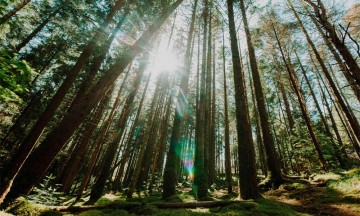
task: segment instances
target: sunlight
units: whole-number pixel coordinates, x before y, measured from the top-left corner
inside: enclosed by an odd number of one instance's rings
[[[177,56],[170,50],[169,49],[160,47],[156,55],[155,55],[153,60],[154,64],[152,71],[153,74],[157,76],[157,75],[167,73],[174,73],[178,68],[179,70],[180,63]]]

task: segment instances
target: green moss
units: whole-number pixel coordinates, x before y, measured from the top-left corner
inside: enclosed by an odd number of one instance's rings
[[[160,216],[191,216],[208,215],[212,215],[211,213],[203,212],[197,212],[189,210],[181,209],[162,209],[164,210],[159,210],[157,214],[155,215]]]
[[[42,216],[61,216],[64,214],[62,213],[57,211],[51,210],[47,210],[43,212],[39,215]]]
[[[137,214],[135,215],[154,215],[158,212],[158,208],[157,207],[150,204],[144,204],[144,205],[137,207],[134,212]]]
[[[14,201],[14,203],[9,206],[6,210],[6,212],[12,214],[16,215],[29,216],[40,215],[44,209],[35,204],[31,203],[23,197],[20,197]]]
[[[128,211],[122,210],[117,210],[108,209],[104,210],[92,210],[84,212],[78,215],[80,216],[123,216],[132,215],[127,212]]]
[[[281,216],[296,215],[302,215],[294,210],[289,206],[288,205],[273,201],[265,199],[261,199],[254,202],[243,202],[236,204],[234,204],[220,208],[218,211],[219,215],[260,215],[258,216],[265,215],[277,215]],[[212,212],[216,212],[215,208],[214,210],[213,208]]]
[[[164,199],[165,202],[183,202],[183,199],[180,197],[182,197],[182,193],[181,195],[176,195],[178,194],[174,195]]]
[[[107,199],[109,198],[102,197],[94,204],[97,206],[103,206],[112,204],[113,200]]]

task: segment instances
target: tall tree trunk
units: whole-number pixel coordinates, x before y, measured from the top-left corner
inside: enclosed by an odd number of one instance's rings
[[[227,89],[226,68],[225,44],[224,29],[223,31],[223,44],[222,51],[223,63],[223,67],[224,97],[224,120],[225,132],[224,136],[225,142],[225,171],[228,194],[232,194],[232,182],[231,161],[230,140],[229,119],[228,108]]]
[[[128,198],[132,198],[133,192],[134,194],[135,189],[138,185],[138,181],[141,174],[143,162],[144,162],[146,148],[148,147],[147,144],[149,144],[145,141],[149,140],[149,138],[153,132],[152,130],[154,129],[155,121],[155,100],[153,100],[150,109],[148,116],[147,126],[145,130],[145,133],[140,145],[140,148],[133,174],[132,174],[130,183],[127,195]],[[157,94],[157,92],[154,93]]]
[[[280,166],[280,162],[276,154],[274,141],[269,124],[268,115],[266,108],[264,95],[259,71],[258,70],[257,62],[249,28],[245,8],[244,1],[240,0],[240,7],[247,41],[247,45],[249,53],[250,65],[254,84],[255,90],[256,99],[258,111],[262,132],[267,162],[267,170],[266,179],[259,185],[266,187],[273,186],[277,187],[282,184],[284,180],[281,173]]]
[[[168,80],[161,79],[164,77],[160,77],[160,81],[161,82],[157,85],[161,87],[160,88],[156,90],[153,97],[153,101],[155,105],[154,110],[151,117],[153,119],[152,122],[150,129],[151,132],[147,138],[144,143],[146,146],[144,157],[141,167],[140,173],[137,184],[140,185],[144,182],[148,180],[148,175],[150,170],[150,166],[155,154],[154,149],[159,129],[158,125],[159,126],[161,118],[160,117],[163,109],[165,97],[165,93],[167,92],[164,83]]]
[[[140,52],[148,45],[149,41],[162,25],[173,11],[181,4],[183,0],[177,0],[177,1],[164,10],[160,16],[154,21],[133,46],[129,47],[119,59],[108,70],[100,79],[77,104],[74,104],[58,125],[39,146],[36,152],[33,153],[32,156],[27,159],[26,168],[22,168],[21,175],[17,179],[17,186],[10,197],[15,198],[22,194],[27,194],[35,183],[41,178],[55,157],[75,130],[93,108],[99,101],[112,84],[134,58]],[[10,188],[14,179],[26,158],[26,156],[21,160],[19,160],[20,165],[16,167],[12,167],[13,172],[8,172],[7,179],[1,188],[0,203],[2,202]],[[28,176],[33,176],[30,182]],[[42,157],[42,161],[38,159]]]
[[[184,108],[185,113],[180,113],[180,110],[176,110],[173,124],[169,150],[167,154],[167,158],[163,178],[163,192],[162,197],[167,198],[176,194],[175,188],[176,184],[177,169],[176,166],[177,157],[176,151],[180,138],[180,132],[184,115],[186,115],[187,110]],[[178,101],[182,101],[183,98],[187,98],[189,78],[191,65],[191,54],[190,56],[191,48],[191,42],[193,38],[195,26],[196,11],[198,2],[198,0],[195,0],[192,14],[191,18],[191,22],[188,36],[187,40],[187,44],[184,61],[184,68],[180,85],[180,90],[178,94]],[[189,105],[183,100],[185,106]]]
[[[315,106],[320,116],[321,121],[325,129],[326,134],[330,140],[330,142],[333,148],[335,156],[339,163],[342,168],[346,168],[346,163],[344,159],[341,154],[340,150],[336,144],[334,140],[328,124],[323,114],[315,94],[313,90],[312,86],[307,76],[306,75],[306,71],[303,66],[298,55],[296,51],[295,52],[296,56],[298,60],[299,65],[304,78],[309,88],[310,92],[311,95],[315,104]]]
[[[93,111],[93,118],[89,119],[89,122],[85,123],[85,129],[84,134],[82,134],[83,137],[79,143],[77,144],[72,152],[71,156],[67,163],[65,167],[59,183],[61,184],[59,191],[63,192],[67,194],[69,193],[72,185],[74,181],[80,167],[81,160],[82,160],[86,152],[89,142],[92,137],[93,133],[98,125],[105,110],[105,107],[110,100],[110,96],[105,96],[99,104],[97,109]]]
[[[279,49],[286,68],[288,72],[289,78],[293,86],[298,99],[301,111],[309,132],[313,144],[318,155],[321,167],[325,170],[327,169],[327,164],[323,155],[321,148],[320,143],[314,131],[314,127],[311,121],[310,115],[307,109],[304,96],[303,96],[301,88],[299,82],[298,78],[291,64],[290,59],[286,60],[285,54],[284,54],[281,43],[278,37],[275,27],[273,25],[273,31],[275,35],[276,40],[278,44]]]
[[[22,42],[15,47],[16,51],[18,52],[24,47],[40,32],[50,21],[53,17],[55,17],[60,10],[60,8],[62,5],[60,7],[56,9],[56,10],[49,14],[47,18],[40,23],[26,38],[21,41]]]
[[[348,82],[350,86],[358,100],[360,103],[360,83],[357,83],[357,82],[352,75],[344,63],[343,63],[341,58],[337,51],[335,49],[328,37],[325,34],[321,28],[319,24],[316,20],[313,15],[310,14],[306,7],[305,8],[306,10],[317,29],[334,58],[341,71],[344,75]]]
[[[208,28],[207,49],[207,53],[206,57],[207,57],[206,63],[205,82],[205,91],[204,114],[204,126],[203,124],[205,137],[204,146],[204,169],[206,173],[206,180],[209,188],[209,169],[211,165],[209,163],[209,154],[211,138],[210,129],[211,131],[211,83],[212,55],[212,24],[211,1],[207,4],[209,5],[208,12]]]
[[[197,140],[196,139],[197,145],[195,150],[194,173],[194,187],[196,196],[198,200],[204,199],[207,195],[207,171],[205,168],[205,138],[206,140],[205,133],[205,112],[206,82],[206,49],[208,33],[207,29],[209,8],[208,4],[208,0],[204,0],[204,7],[202,17],[203,15],[203,42],[202,57],[201,76],[200,83],[199,100],[197,112],[197,122],[196,126]]]
[[[91,157],[83,180],[78,191],[77,199],[78,201],[81,197],[83,192],[87,187],[89,183],[91,175],[92,172],[96,162],[100,154],[100,151],[103,145],[103,142],[108,131],[111,125],[115,112],[119,105],[120,101],[121,94],[125,83],[127,80],[129,73],[128,71],[125,76],[121,85],[119,91],[106,122],[104,124],[105,126],[103,131],[98,138],[95,143],[95,147],[93,153]]]
[[[59,107],[65,96],[71,87],[78,74],[84,66],[92,53],[97,43],[100,39],[106,30],[115,14],[120,9],[124,2],[124,0],[118,0],[112,10],[107,16],[105,20],[102,24],[96,31],[91,41],[87,45],[77,60],[74,66],[68,72],[66,77],[62,84],[47,106],[45,110],[35,124],[25,139],[21,147],[16,155],[5,169],[7,174],[2,178],[4,183],[1,187],[0,192],[0,204],[3,199],[3,195],[6,189],[5,188],[9,187],[11,183],[19,171],[22,167],[43,131],[46,126],[53,116],[57,108]],[[102,93],[101,97],[104,95]],[[30,187],[27,189],[30,190]]]
[[[307,41],[315,55],[316,58],[325,76],[328,83],[329,87],[332,92],[334,96],[335,101],[339,104],[342,110],[345,114],[358,140],[360,140],[360,125],[355,116],[351,112],[351,108],[346,105],[343,99],[326,66],[324,62],[315,46],[310,37],[301,20],[289,1],[290,6],[293,10],[294,15],[298,21]],[[343,56],[348,65],[349,69],[353,74],[354,79],[360,80],[356,78],[356,70],[354,70],[354,66],[349,66],[350,62],[346,61],[346,57],[350,56]],[[360,68],[356,63],[354,59],[352,65],[356,64],[360,76]],[[334,35],[336,30],[331,27],[332,33],[330,34]],[[341,50],[338,47],[340,54],[342,49],[344,51],[345,46],[344,44]],[[318,0],[322,8],[324,8],[320,0]],[[334,40],[332,39],[336,47],[337,46]],[[324,17],[317,17],[321,19],[324,19]],[[310,2],[307,0],[305,1],[310,3]]]
[[[117,133],[114,137],[110,138],[110,143],[105,153],[104,160],[104,164],[100,172],[99,177],[95,183],[91,191],[90,199],[88,204],[92,204],[96,202],[102,195],[105,185],[106,181],[109,177],[111,172],[111,166],[115,158],[119,144],[124,133],[126,127],[126,123],[130,117],[135,97],[138,91],[142,81],[144,72],[148,64],[149,53],[143,55],[144,60],[140,64],[139,68],[137,70],[135,79],[133,84],[132,89],[127,98],[124,106],[122,109],[119,119],[116,125],[118,129]]]
[[[332,127],[334,131],[337,141],[340,147],[340,150],[343,157],[346,161],[344,162],[349,162],[349,158],[345,150],[345,147],[343,143],[341,135],[340,135],[338,127],[331,110],[330,105],[326,97],[325,93],[321,84],[320,81],[319,75],[317,73],[317,79],[318,85],[320,89],[323,101],[327,110],[331,121]]]
[[[133,138],[135,134],[136,127],[138,124],[138,119],[139,119],[142,108],[145,98],[148,88],[151,76],[150,75],[147,79],[141,98],[138,107],[133,124],[130,130],[126,146],[123,152],[122,157],[120,160],[119,165],[120,163],[118,175],[115,180],[114,182],[113,189],[115,192],[119,190],[120,190],[121,186],[120,182],[121,182],[122,175],[124,170],[125,163],[129,156],[131,152],[131,145],[133,141]]]
[[[213,38],[213,45],[212,52],[213,52],[212,56],[213,60],[212,59],[213,64],[212,69],[212,91],[211,96],[212,98],[210,102],[211,102],[211,119],[210,130],[209,151],[209,166],[208,183],[210,187],[215,181],[215,174],[216,176],[215,169],[216,164],[215,161],[215,157],[216,151],[215,153],[216,143],[216,129],[215,131],[216,125],[216,95],[215,81],[216,75],[216,64],[215,47],[216,43],[215,42],[215,38]]]
[[[22,0],[22,2],[21,2],[15,6],[15,7],[0,18],[0,26],[2,25],[13,16],[24,7],[29,3],[32,1],[30,0]]]
[[[328,16],[325,7],[322,3],[321,0],[317,0],[317,5],[310,0],[303,0],[307,3],[312,7],[316,17],[318,18],[318,22],[324,27],[330,38],[330,39],[339,52],[343,58],[345,62],[348,67],[352,77],[356,80],[357,85],[360,85],[360,67],[357,63],[356,58],[353,57],[350,51],[339,37],[336,32],[336,30],[335,25],[331,24],[328,20]],[[291,4],[288,0],[289,4],[295,14],[296,13]],[[360,134],[360,131],[355,132],[359,134]]]
[[[158,142],[156,153],[154,157],[154,161],[151,170],[151,174],[152,178],[151,183],[148,188],[150,192],[152,191],[156,175],[161,176],[162,172],[162,169],[160,169],[164,157],[166,144],[167,138],[166,140],[167,134],[167,124],[171,113],[172,107],[172,98],[170,95],[167,100],[166,107],[165,106],[166,112],[165,114],[162,118],[160,128],[160,136]]]
[[[233,0],[227,0],[229,24],[229,30],[231,46],[234,78],[235,90],[235,97],[238,143],[239,170],[240,192],[240,197],[243,199],[259,199],[261,196],[257,187],[254,146],[252,136],[251,125],[249,121],[249,113],[244,76],[241,68],[240,61],[239,51],[237,43],[236,29],[234,17]]]
[[[342,122],[349,136],[349,138],[359,158],[360,158],[360,143],[356,136],[355,136],[354,132],[346,119],[344,112],[343,112],[336,107],[340,105],[333,99],[333,98],[328,88],[326,88],[326,84],[324,81],[324,80],[320,74],[319,73],[315,75],[317,75],[317,78],[321,80],[331,100],[335,105],[334,107],[335,107]],[[317,71],[319,72],[313,60],[312,61],[313,65]]]

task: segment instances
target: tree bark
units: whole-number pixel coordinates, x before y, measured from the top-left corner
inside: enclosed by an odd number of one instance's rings
[[[100,172],[99,177],[95,183],[91,191],[90,200],[89,198],[88,204],[92,204],[96,202],[102,195],[104,190],[106,181],[109,177],[111,172],[111,166],[115,158],[120,141],[125,131],[126,123],[130,117],[135,97],[139,89],[143,76],[145,70],[148,64],[149,53],[147,53],[143,56],[144,60],[140,64],[139,68],[137,70],[135,79],[131,89],[132,89],[127,98],[124,106],[122,109],[120,116],[116,125],[118,131],[115,137],[110,138],[110,143],[105,153],[104,158],[104,164]]]
[[[249,121],[249,113],[244,76],[241,68],[240,61],[239,51],[237,43],[236,29],[235,25],[233,5],[233,0],[227,0],[229,24],[229,30],[231,46],[234,78],[235,90],[235,99],[236,111],[238,146],[239,167],[240,197],[243,199],[257,199],[261,197],[257,186],[255,160],[255,155],[252,136],[251,125]]]
[[[203,42],[202,57],[201,76],[200,83],[199,100],[197,112],[197,122],[196,126],[197,140],[197,145],[195,150],[194,173],[194,190],[198,201],[207,197],[207,171],[205,168],[205,138],[205,112],[206,84],[206,49],[208,33],[207,25],[208,23],[208,13],[209,8],[208,4],[208,0],[204,0],[203,19]]]
[[[266,179],[260,185],[265,187],[273,185],[274,187],[278,187],[280,185],[284,182],[280,168],[280,162],[276,154],[274,141],[269,124],[268,115],[265,103],[264,93],[263,93],[261,80],[259,71],[258,70],[257,62],[249,28],[245,8],[244,1],[240,0],[240,7],[242,15],[242,20],[243,20],[245,32],[247,40],[247,45],[249,53],[250,64],[254,85],[258,112],[260,120],[266,156],[267,162],[267,170]]]
[[[286,67],[289,77],[290,80],[295,90],[299,103],[302,114],[308,129],[308,131],[312,140],[312,142],[318,155],[320,163],[322,169],[326,170],[327,168],[327,164],[323,155],[321,148],[320,143],[314,131],[314,128],[308,111],[306,106],[305,99],[301,90],[298,78],[291,64],[290,59],[286,61],[285,55],[283,51],[282,46],[278,37],[275,27],[273,25],[273,29],[275,36],[277,42],[281,53],[282,58]]]

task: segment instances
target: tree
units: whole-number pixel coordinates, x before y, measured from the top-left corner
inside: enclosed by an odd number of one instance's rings
[[[136,42],[133,46],[129,47],[124,53],[107,71],[101,78],[79,101],[79,103],[73,105],[68,112],[57,126],[46,138],[32,154],[27,160],[21,171],[21,175],[17,179],[16,188],[9,197],[14,198],[22,194],[27,194],[35,183],[42,177],[55,157],[75,130],[84,119],[86,116],[100,100],[111,85],[134,58],[139,53],[146,47],[150,39],[161,26],[172,12],[179,6],[182,0],[177,0],[177,1],[165,9],[162,13],[159,18],[156,19]],[[4,199],[12,184],[13,179],[17,175],[18,171],[15,171],[12,175],[6,182],[8,182],[1,190],[1,201]],[[27,176],[33,176],[32,181],[28,181]],[[39,158],[43,158],[40,162]],[[20,161],[20,163],[24,163],[24,161]]]
[[[237,123],[238,150],[239,166],[240,197],[243,199],[259,199],[261,196],[257,187],[255,161],[255,155],[249,118],[249,113],[247,103],[246,93],[244,76],[240,64],[240,58],[239,54],[237,36],[236,36],[233,5],[233,0],[227,0],[229,24],[229,29],[231,46],[233,67],[235,90],[236,117]]]
[[[163,181],[164,188],[162,196],[163,198],[167,198],[176,194],[175,190],[177,171],[176,162],[178,157],[176,152],[179,141],[181,127],[183,123],[183,119],[187,113],[181,113],[176,110],[173,124],[169,150],[167,154],[167,158],[165,166]],[[195,22],[198,0],[195,0],[192,11],[191,21],[187,40],[187,44],[184,61],[184,67],[180,85],[180,90],[177,97],[179,101],[184,97],[187,97],[191,64],[191,46],[193,38],[195,27]]]
[[[5,14],[0,18],[0,26],[2,25],[13,16],[24,7],[29,3],[32,1],[30,0],[25,0],[15,6],[14,8]]]
[[[226,69],[226,63],[225,48],[225,44],[224,29],[223,31],[223,45],[222,49],[223,63],[223,67],[224,97],[224,118],[225,132],[224,136],[225,142],[225,166],[226,180],[228,192],[228,194],[232,194],[232,181],[231,162],[230,141],[229,121],[228,106],[227,88]]]
[[[266,155],[267,161],[267,167],[266,180],[260,184],[266,187],[273,185],[277,187],[284,182],[284,180],[281,173],[279,160],[275,152],[275,146],[274,141],[269,124],[268,120],[268,116],[266,108],[264,94],[262,89],[262,85],[256,59],[255,52],[252,42],[250,31],[247,20],[244,2],[243,0],[240,0],[240,7],[242,15],[242,18],[244,25],[245,32],[247,40],[247,44],[249,53],[250,63],[254,85],[256,99],[259,117],[260,117],[261,129],[263,137]]]

